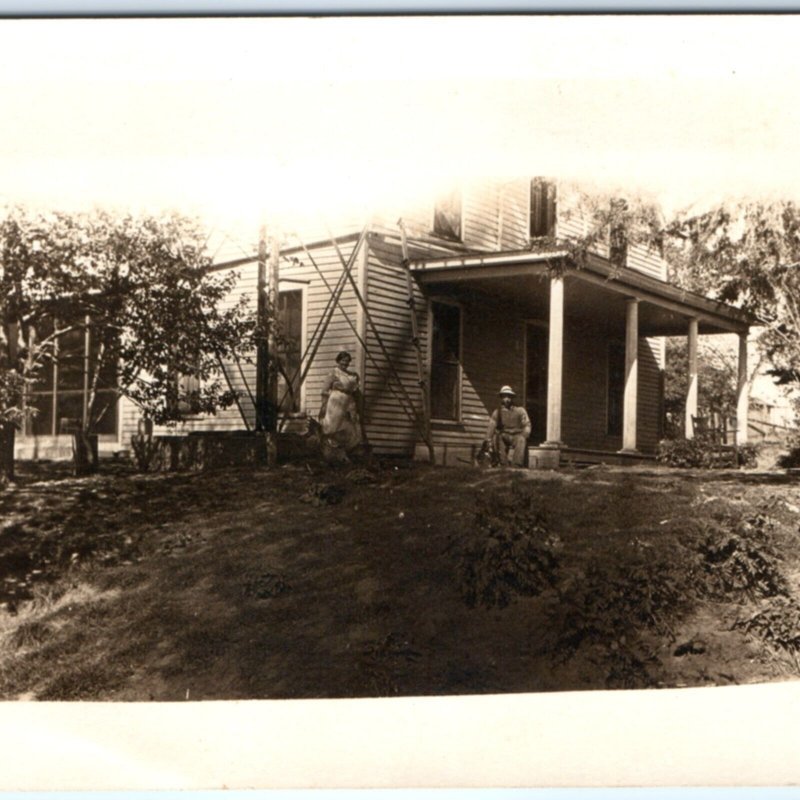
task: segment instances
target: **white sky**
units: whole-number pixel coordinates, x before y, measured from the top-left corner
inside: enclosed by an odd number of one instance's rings
[[[404,199],[457,176],[547,174],[654,192],[669,208],[735,195],[778,193],[795,196],[800,189],[800,60],[796,57],[799,17],[672,17],[115,20],[2,20],[0,28],[0,202],[24,202],[52,207],[103,205],[136,208],[176,207],[224,225],[255,226],[260,219],[289,226],[315,205],[331,214]]]

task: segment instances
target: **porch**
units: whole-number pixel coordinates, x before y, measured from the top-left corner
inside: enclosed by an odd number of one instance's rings
[[[663,336],[687,336],[689,348],[689,368],[685,428],[687,439],[694,435],[691,417],[697,417],[697,347],[699,335],[738,334],[739,340],[737,444],[747,441],[747,334],[751,320],[739,310],[688,292],[630,268],[612,266],[606,259],[592,257],[582,269],[567,265],[565,251],[535,253],[527,251],[418,260],[410,266],[430,305],[453,303],[462,309],[463,334],[458,357],[462,393],[478,395],[472,403],[463,403],[459,416],[447,425],[436,419],[436,353],[431,354],[432,427],[434,444],[443,463],[468,460],[468,452],[453,455],[460,447],[479,441],[501,384],[511,383],[532,419],[530,466],[555,467],[566,461],[637,463],[652,458],[663,432]],[[437,319],[431,319],[432,337],[436,336]]]

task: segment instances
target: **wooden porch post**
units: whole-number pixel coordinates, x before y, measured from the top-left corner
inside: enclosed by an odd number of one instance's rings
[[[622,452],[637,452],[637,411],[638,389],[638,298],[627,298],[626,303],[625,373],[623,401],[623,429]]]
[[[747,359],[748,355],[747,348],[748,333],[739,333],[738,371],[737,380],[737,420],[736,445],[746,444],[748,439],[749,388]]]
[[[548,362],[546,442],[542,444],[549,447],[561,447],[562,382],[563,366],[564,284],[563,276],[553,275],[550,279],[550,296]]]
[[[688,334],[688,383],[685,410],[685,435],[688,440],[694,437],[694,431],[692,417],[697,416],[698,410],[698,361],[697,357],[698,335],[698,319],[692,317],[689,321]]]

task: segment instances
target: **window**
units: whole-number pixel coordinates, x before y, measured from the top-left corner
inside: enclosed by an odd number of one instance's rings
[[[622,434],[623,418],[623,406],[625,375],[625,347],[623,343],[610,343],[608,350],[607,412],[607,434],[618,436]]]
[[[625,266],[627,258],[628,240],[624,217],[628,208],[626,201],[622,200],[614,200],[611,205],[609,233],[609,260],[615,265],[620,267]]]
[[[294,289],[279,292],[277,315],[278,326],[277,345],[277,354],[280,365],[278,376],[278,399],[280,411],[284,413],[300,412],[300,377],[302,353],[303,323],[303,289]],[[291,382],[291,391],[287,382],[287,376]]]
[[[200,378],[195,374],[184,372],[176,371],[174,379],[175,383],[174,389],[175,395],[171,409],[181,415],[182,418],[187,419],[200,413],[199,408],[199,394],[202,387]]]
[[[85,422],[98,350],[98,345],[87,326],[71,330],[59,336],[52,361],[43,367],[36,382],[26,397],[26,406],[36,412],[26,423],[25,435],[53,435],[71,433]],[[100,419],[95,426],[95,433],[116,436],[117,420],[116,369],[112,365],[104,365],[98,378],[93,414]],[[53,333],[53,324],[51,320],[39,326],[37,333],[40,341]]]
[[[554,182],[539,178],[535,178],[531,181],[530,190],[530,238],[555,237],[556,213],[556,186]]]
[[[433,301],[431,305],[431,321],[432,325],[431,344],[431,379],[430,383],[431,407],[431,417],[435,419],[456,421],[460,419],[461,381],[461,309],[457,305]]]
[[[434,209],[433,233],[437,235],[455,241],[460,241],[462,236],[461,213],[461,194],[457,189],[437,199]]]

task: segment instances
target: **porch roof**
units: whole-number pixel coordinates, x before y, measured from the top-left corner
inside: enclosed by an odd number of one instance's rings
[[[590,255],[585,267],[566,267],[564,275],[574,286],[575,301],[585,306],[597,305],[586,296],[605,295],[610,304],[623,302],[624,298],[635,297],[647,305],[640,317],[646,335],[684,335],[689,318],[698,318],[701,334],[744,333],[756,319],[740,309],[685,290],[632,268],[615,266],[600,256]],[[466,285],[478,290],[496,288],[502,297],[503,286],[520,285],[520,279],[541,278],[545,276],[550,265],[567,257],[567,250],[555,248],[545,251],[513,251],[490,253],[471,253],[410,260],[410,267],[420,284],[435,287]]]

